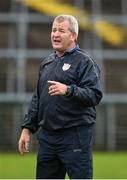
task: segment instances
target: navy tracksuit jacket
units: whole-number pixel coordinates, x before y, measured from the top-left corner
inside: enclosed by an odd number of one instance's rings
[[[48,137],[48,133],[58,132],[62,131],[62,133],[66,132],[69,128],[69,132],[74,131],[75,128],[80,127],[89,127],[95,122],[96,118],[96,111],[95,106],[98,105],[102,97],[102,93],[100,83],[100,71],[98,66],[90,56],[77,47],[70,51],[71,52],[66,52],[61,58],[57,57],[55,53],[52,54],[48,57],[43,60],[40,66],[39,76],[36,90],[32,98],[29,108],[22,125],[23,128],[28,128],[33,134],[37,131],[39,127],[42,127],[43,132],[47,131],[46,140],[49,136],[50,141],[54,144],[56,143],[55,138],[51,141],[50,134]],[[71,92],[69,96],[50,96],[48,93],[49,84],[46,82],[49,80],[58,81],[71,87]],[[44,140],[42,144],[45,144],[45,140],[42,138],[38,138]],[[45,137],[44,134],[39,136]],[[85,177],[92,177],[89,175]],[[59,137],[61,137],[59,133],[58,133]]]
[[[54,130],[66,128],[81,125],[85,125],[90,124],[95,122],[96,116],[96,112],[95,107],[100,101],[102,97],[102,93],[100,83],[100,71],[96,63],[85,53],[78,48],[66,53],[63,57],[59,58],[53,53],[47,58],[43,60],[40,66],[39,78],[36,90],[32,98],[29,108],[28,113],[25,117],[22,127],[28,127],[32,132],[36,132],[40,125],[49,130]],[[55,96],[53,97],[48,94],[48,88],[49,86],[47,82],[49,80],[57,81],[67,85],[71,85],[71,92],[70,96]],[[63,69],[67,67],[69,69]]]

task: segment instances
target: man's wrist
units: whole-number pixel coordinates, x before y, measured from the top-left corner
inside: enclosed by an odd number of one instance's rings
[[[71,93],[71,86],[67,86],[67,89],[65,93],[65,96],[69,96]]]
[[[30,134],[30,130],[27,128],[23,128],[23,130],[22,131],[26,133]]]

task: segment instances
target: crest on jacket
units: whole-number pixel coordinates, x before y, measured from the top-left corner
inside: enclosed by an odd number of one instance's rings
[[[71,64],[64,63],[63,68],[62,66],[63,71],[64,71],[68,70],[71,66]]]

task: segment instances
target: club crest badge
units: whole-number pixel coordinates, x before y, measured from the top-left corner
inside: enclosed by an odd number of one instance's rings
[[[70,67],[72,65],[65,63],[64,62],[63,68],[62,66],[63,71],[67,71]]]

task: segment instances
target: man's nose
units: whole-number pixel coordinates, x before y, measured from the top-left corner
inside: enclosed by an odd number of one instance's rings
[[[59,31],[55,31],[54,34],[54,36],[59,36],[60,34],[60,32]]]

